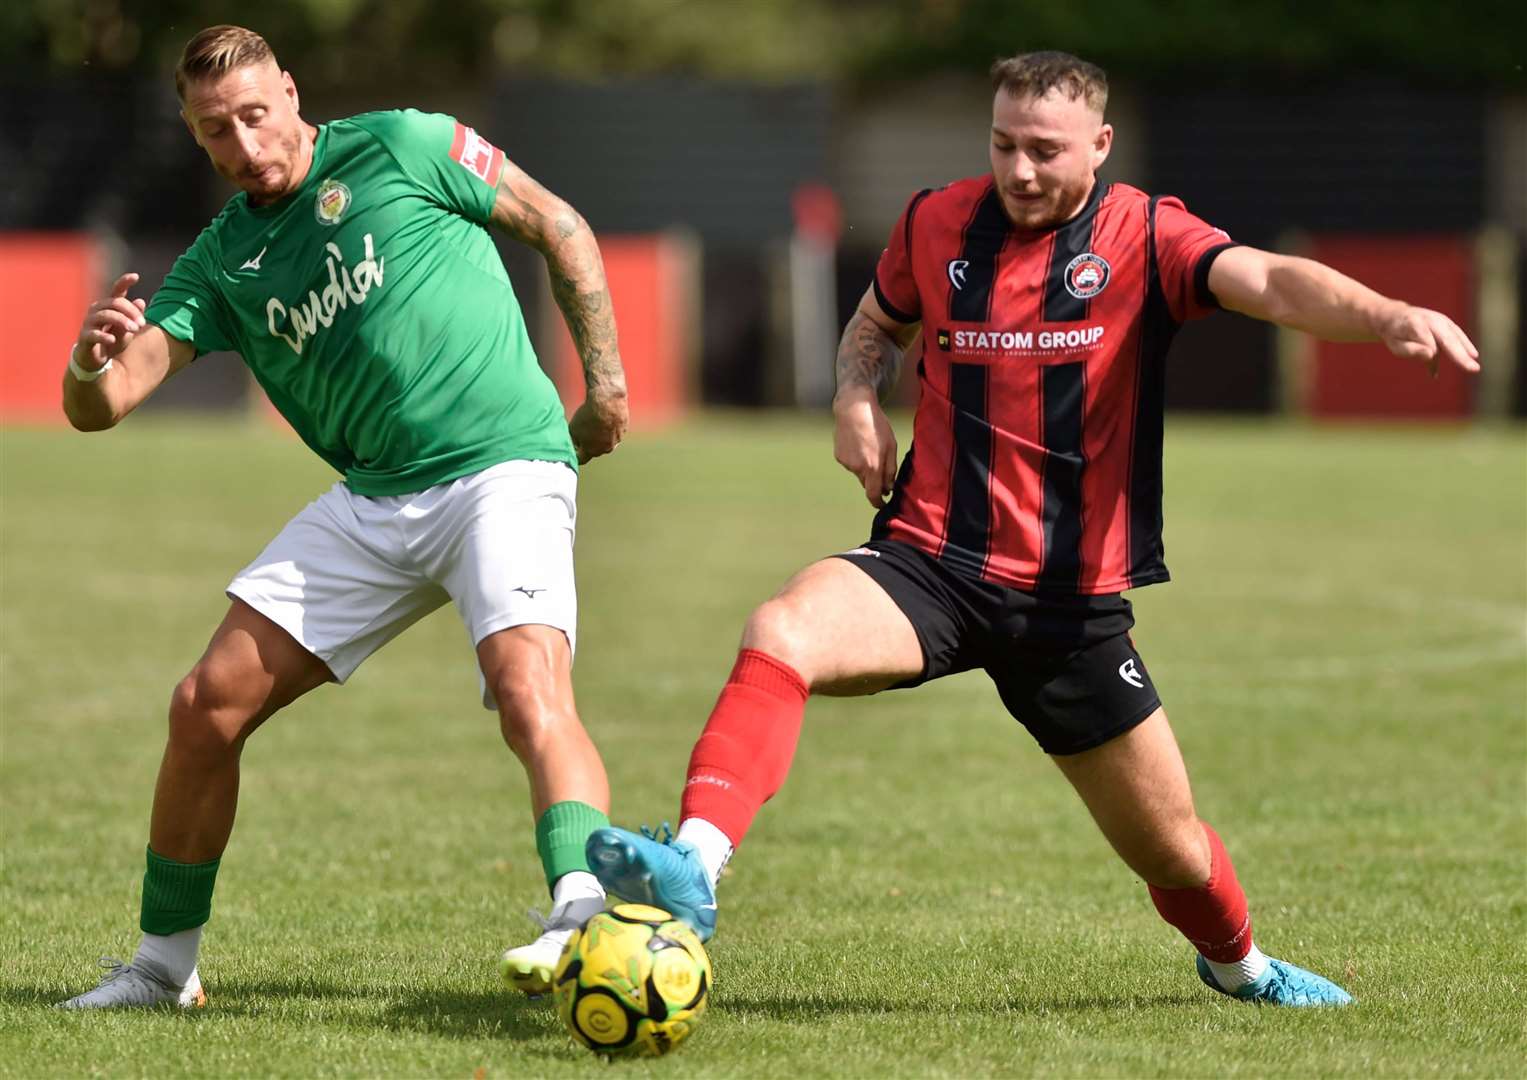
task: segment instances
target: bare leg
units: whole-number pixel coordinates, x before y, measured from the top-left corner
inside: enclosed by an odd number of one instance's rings
[[[738,660],[691,755],[681,806],[681,838],[697,846],[712,881],[744,836],[758,810],[783,785],[794,757],[809,694],[852,696],[873,693],[919,675],[923,669],[922,647],[908,619],[887,593],[864,571],[847,560],[830,558],[806,567],[750,616],[744,630]]]
[[[530,783],[533,814],[538,818],[553,804],[570,800],[585,803],[607,813],[609,806],[609,786],[601,758],[577,716],[570,673],[571,657],[567,637],[560,629],[535,624],[508,628],[485,637],[477,646],[480,665],[498,706],[503,737],[524,766]]]
[[[910,622],[888,594],[869,576],[846,559],[828,558],[807,567],[790,579],[778,594],[754,610],[744,629],[741,647],[765,652],[798,671],[812,693],[833,696],[856,696],[874,693],[921,674],[923,667],[922,649]]]
[[[758,810],[783,784],[793,759],[809,694],[851,696],[875,693],[923,673],[923,652],[913,627],[895,602],[866,572],[845,559],[829,558],[808,566],[750,615],[743,632],[739,657],[691,754],[681,806],[679,836],[671,848],[617,828],[598,831],[590,841],[589,857],[603,885],[617,896],[662,907],[690,923],[704,941],[710,937],[716,922],[715,884],[735,845],[740,844]]]
[[[1297,1007],[1347,1004],[1352,997],[1329,980],[1286,962],[1265,957],[1252,941],[1252,924],[1246,900],[1226,850],[1216,834],[1196,816],[1181,756],[1163,711],[1159,709],[1135,729],[1091,751],[1053,758],[1083,799],[1102,832],[1126,863],[1147,882],[1158,913],[1188,939],[1200,954],[1196,961],[1201,979],[1216,990],[1243,999]]]
[[[1157,709],[1150,717],[1125,734],[1089,751],[1052,758],[1083,800],[1101,831],[1123,860],[1149,884],[1164,888],[1186,888],[1204,885],[1210,877],[1210,847],[1195,811],[1185,766],[1164,710]]]
[[[608,825],[609,786],[601,758],[577,716],[571,679],[571,651],[565,633],[547,625],[532,624],[503,629],[484,638],[477,648],[481,669],[498,706],[503,737],[523,765],[529,782],[537,845],[554,904],[540,937],[532,943],[505,952],[499,969],[507,984],[532,994],[546,993],[560,953],[574,929],[604,907],[605,894],[589,871],[584,848],[589,835],[597,828]]]
[[[240,756],[245,741],[272,713],[333,678],[325,664],[299,645],[287,632],[243,602],[235,599],[199,661],[174,690],[169,711],[169,736],[157,780],[150,827],[150,848],[165,858],[184,863],[200,863],[221,857],[231,833],[237,807]]]

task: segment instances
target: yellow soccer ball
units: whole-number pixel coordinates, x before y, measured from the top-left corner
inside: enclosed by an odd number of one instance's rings
[[[575,1040],[594,1051],[611,1056],[658,1056],[666,1053],[688,1037],[704,1011],[713,976],[709,957],[691,928],[662,910],[645,905],[621,904],[595,916],[572,935],[562,953],[553,976],[553,992],[559,1014]]]

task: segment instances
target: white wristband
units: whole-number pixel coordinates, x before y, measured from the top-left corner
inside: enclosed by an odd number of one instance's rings
[[[68,367],[69,372],[80,382],[92,382],[97,380],[113,366],[113,358],[108,358],[105,364],[95,370],[87,369],[78,364],[72,349]]]

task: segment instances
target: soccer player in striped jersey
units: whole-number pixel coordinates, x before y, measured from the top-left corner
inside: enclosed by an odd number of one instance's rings
[[[806,567],[747,620],[737,661],[690,759],[677,839],[603,828],[589,839],[590,864],[611,893],[674,910],[707,938],[715,929],[718,874],[789,770],[809,694],[857,695],[916,685],[962,670],[985,669],[1003,702],[1072,783],[1115,851],[1147,884],[1158,913],[1192,943],[1202,982],[1234,998],[1296,1006],[1345,1004],[1351,997],[1329,980],[1261,953],[1254,940],[1247,903],[1222,840],[1197,816],[1181,754],[1144,661],[1133,646],[1127,589],[1167,580],[1161,541],[1163,377],[1168,345],[1180,324],[1222,307],[1340,341],[1379,340],[1399,358],[1477,371],[1477,351],[1449,317],[1382,296],[1321,264],[1241,246],[1172,199],[1096,179],[1114,134],[1104,118],[1108,83],[1102,69],[1061,52],[1018,55],[994,65],[989,174],[916,194],[903,212],[839,348],[834,406],[836,460],[858,479],[878,512],[865,545]],[[881,404],[920,329],[919,397],[911,446],[902,461]]]

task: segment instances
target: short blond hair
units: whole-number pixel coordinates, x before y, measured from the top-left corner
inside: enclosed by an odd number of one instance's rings
[[[1102,68],[1068,53],[1057,51],[1040,51],[1018,55],[995,62],[989,70],[994,91],[1003,90],[1012,97],[1043,97],[1053,89],[1071,100],[1084,99],[1087,106],[1101,115],[1105,111],[1109,92],[1107,74]]]
[[[187,85],[194,81],[215,80],[239,68],[275,61],[274,54],[266,40],[258,33],[242,27],[227,24],[209,27],[199,32],[188,41],[174,72],[177,95],[183,102]]]

